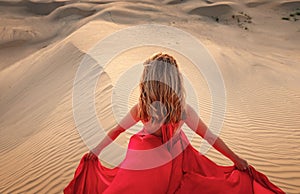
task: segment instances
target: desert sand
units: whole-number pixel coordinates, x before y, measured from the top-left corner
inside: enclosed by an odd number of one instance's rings
[[[191,34],[204,44],[219,66],[226,89],[226,115],[220,135],[230,148],[260,171],[267,175],[272,182],[290,194],[300,193],[300,48],[300,1],[272,0],[234,0],[228,1],[206,0],[136,0],[124,1],[84,0],[80,1],[54,0],[0,0],[0,169],[0,193],[61,193],[72,178],[76,168],[83,154],[89,151],[78,131],[73,118],[72,93],[74,79],[78,66],[88,51],[98,41],[118,30],[141,24],[161,24],[178,28]],[[169,52],[177,58],[182,71],[189,79],[198,95],[199,107],[194,107],[201,112],[201,117],[207,124],[211,118],[211,94],[203,76],[196,71],[189,60],[172,50],[148,46],[129,50],[111,60],[98,82],[95,97],[99,120],[107,131],[116,124],[112,110],[113,103],[110,98],[120,75],[135,64],[140,63],[155,52],[162,51]],[[231,165],[233,163],[212,148],[206,155],[220,165]],[[131,96],[129,100],[120,98],[119,101],[125,105],[132,106],[138,100],[138,88],[134,89],[130,88]],[[134,130],[128,130],[116,140],[120,145],[125,147]],[[203,140],[196,136],[191,143],[198,148]]]

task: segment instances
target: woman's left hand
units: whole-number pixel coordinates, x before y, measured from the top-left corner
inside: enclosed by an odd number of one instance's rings
[[[234,161],[234,163],[238,170],[244,171],[248,169],[249,167],[249,166],[246,160],[243,159],[239,157]]]

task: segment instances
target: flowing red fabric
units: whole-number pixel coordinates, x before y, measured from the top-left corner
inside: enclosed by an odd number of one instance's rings
[[[234,166],[219,166],[196,150],[189,142],[183,131],[179,130],[179,133],[174,134],[174,125],[162,125],[162,137],[146,133],[145,129],[134,135],[130,139],[126,156],[123,162],[117,167],[111,169],[103,166],[96,156],[88,159],[86,154],[84,154],[76,171],[73,179],[64,190],[65,194],[81,193],[86,194],[95,194],[99,193],[108,194],[130,193],[155,194],[165,193],[170,194],[193,194],[191,193],[211,194],[284,194],[282,190],[269,181],[265,175],[257,171],[253,166],[249,165],[249,171],[240,171]],[[150,166],[155,162],[161,161],[166,161],[161,165],[146,169],[138,170],[131,168],[140,165],[143,167]],[[129,150],[151,150],[155,151],[145,155],[140,155]]]

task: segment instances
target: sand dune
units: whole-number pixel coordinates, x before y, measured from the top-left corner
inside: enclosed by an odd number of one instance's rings
[[[38,15],[47,15],[57,8],[64,5],[68,1],[39,1],[25,0],[22,0],[18,1],[2,1],[0,2],[0,6],[12,7],[25,10],[31,13]]]
[[[100,40],[112,33],[126,27],[148,23],[157,23],[177,27],[190,33],[201,41],[211,53],[218,64],[223,76],[227,94],[226,114],[220,137],[238,154],[269,177],[271,181],[288,193],[295,194],[300,192],[300,150],[300,109],[299,26],[297,11],[300,6],[297,0],[260,1],[256,0],[246,1],[214,1],[182,0],[108,1],[88,0],[84,1],[48,0],[22,0],[8,1],[1,0],[0,5],[0,152],[0,193],[60,193],[71,179],[81,157],[88,149],[81,138],[74,122],[72,96],[75,73],[86,52]],[[212,110],[211,94],[205,79],[190,61],[175,51],[161,48],[147,46],[128,50],[111,60],[100,76],[95,93],[98,121],[89,120],[94,126],[100,121],[106,131],[117,123],[112,110],[113,106],[130,107],[138,100],[138,89],[125,87],[121,88],[131,96],[127,99],[117,96],[118,105],[110,100],[121,75],[136,64],[140,63],[152,53],[163,50],[173,54],[178,59],[181,70],[187,76],[198,96],[190,99],[190,103],[198,100],[201,117],[206,123],[210,122]],[[209,158],[221,165],[232,165],[230,161],[212,148],[207,154]],[[142,127],[140,123],[117,138],[117,143],[125,148],[131,135]],[[198,149],[204,143],[200,137],[193,137],[192,144]],[[122,161],[124,154],[112,156],[116,162]],[[85,134],[87,139],[94,137],[93,131],[87,130]],[[80,121],[81,125],[85,125],[85,121]],[[288,17],[288,21],[281,18]]]
[[[56,9],[51,13],[49,17],[53,20],[64,18],[69,16],[70,17],[76,17],[76,19],[79,19],[93,15],[96,11],[91,8],[93,7],[85,4],[70,4]]]
[[[47,15],[53,11],[61,6],[65,5],[65,2],[61,1],[62,2],[44,1],[29,1],[25,2],[24,0],[24,4],[27,9],[31,12],[35,14],[43,15]]]
[[[188,13],[192,14],[195,14],[205,16],[219,16],[227,14],[231,14],[233,10],[232,5],[228,3],[223,3],[224,2],[220,3],[216,3],[209,5],[205,6],[201,6],[197,8],[193,9]]]
[[[272,1],[252,1],[254,2],[249,2],[245,3],[246,6],[250,8],[253,8],[258,7],[269,3]]]
[[[10,45],[12,44],[17,45],[21,43],[26,41],[30,41],[34,39],[37,35],[37,33],[31,29],[27,27],[28,28],[24,27],[2,27],[1,32],[1,40],[0,45]]]
[[[10,128],[5,128],[2,130],[1,143],[1,151],[4,152],[8,151],[19,145],[16,142],[22,143],[33,134],[39,131],[39,125],[56,107],[57,103],[64,97],[66,91],[70,90],[72,85],[72,78],[74,75],[75,68],[72,68],[77,64],[73,61],[79,60],[83,53],[69,43],[60,48],[53,48],[56,50],[46,57],[48,53],[37,53],[26,59],[6,69],[1,72],[1,90],[5,90],[5,87],[12,88],[5,93],[5,95],[1,94],[1,124],[5,125],[14,125],[14,133],[12,133]],[[27,105],[31,103],[32,99],[36,99],[34,107],[30,107],[33,109],[28,115],[27,113],[31,108]],[[52,63],[58,59],[56,58],[65,58],[65,60],[58,63]],[[46,105],[42,105],[47,99],[53,99]],[[38,62],[32,62],[38,57],[42,59]],[[66,82],[70,82],[69,86],[65,85],[61,85]],[[25,126],[28,130],[23,130]],[[56,80],[52,80],[55,76]],[[21,119],[22,123],[18,123]],[[72,60],[69,59],[72,55]],[[4,146],[9,144],[9,147]]]
[[[291,10],[294,10],[300,7],[300,1],[284,1],[279,3],[280,7]]]

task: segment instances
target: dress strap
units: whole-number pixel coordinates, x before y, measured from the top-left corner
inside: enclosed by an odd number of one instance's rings
[[[167,145],[166,145],[169,150],[172,148],[174,141],[176,141],[173,137],[178,126],[177,124],[169,123],[168,124],[164,124],[161,126],[162,138],[162,143],[166,143],[167,141]]]

